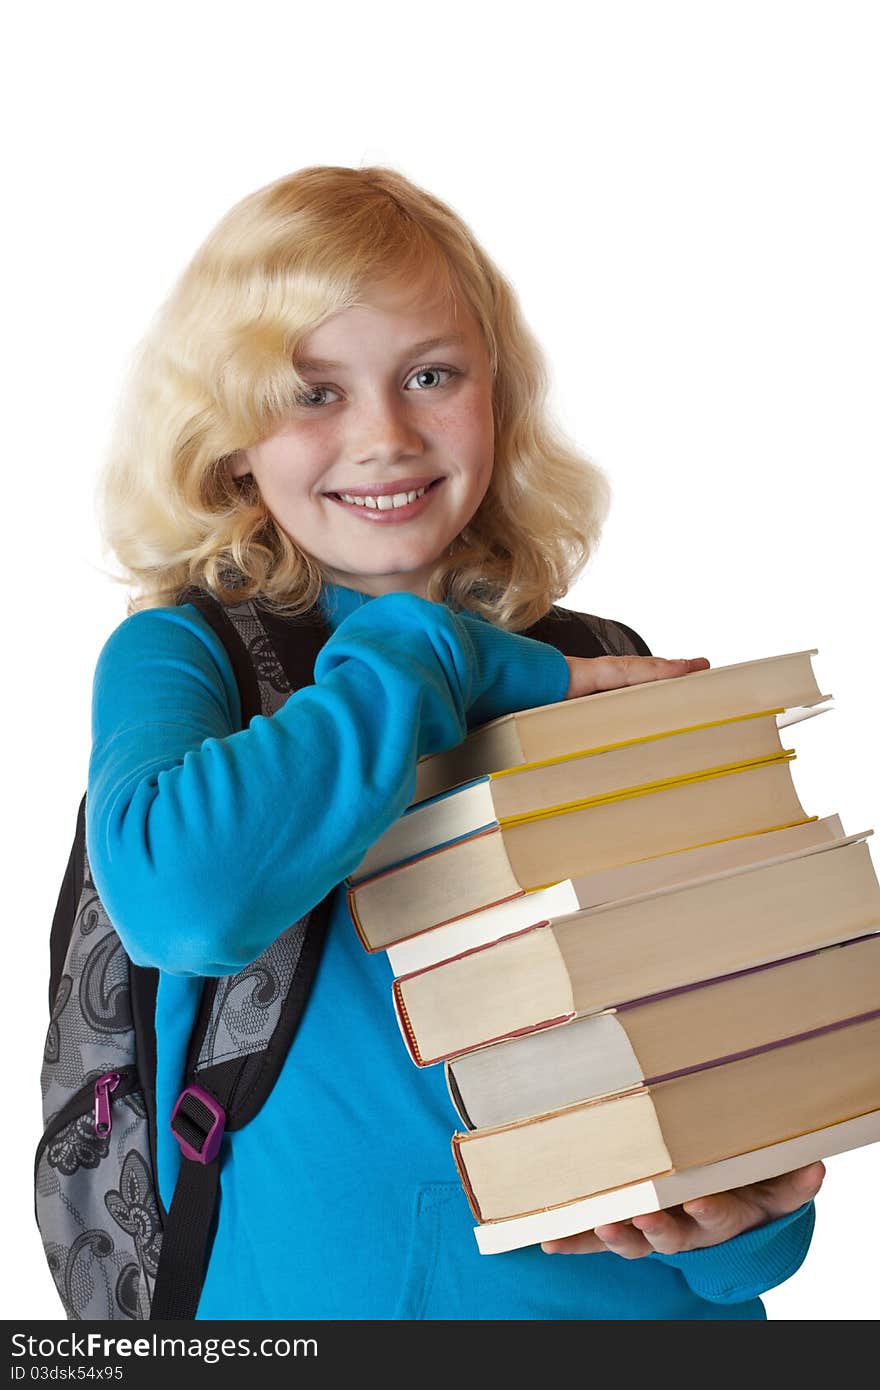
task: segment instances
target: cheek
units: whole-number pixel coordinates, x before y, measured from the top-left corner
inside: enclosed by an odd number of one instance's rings
[[[267,501],[288,499],[297,500],[318,490],[325,468],[322,448],[317,440],[309,441],[297,440],[296,444],[289,438],[273,441],[262,449],[256,461],[255,476]]]
[[[436,416],[435,426],[437,434],[445,436],[449,448],[460,453],[473,465],[488,457],[491,462],[494,444],[494,420],[491,399],[481,391],[476,391],[471,395],[461,397],[454,407]]]
[[[494,464],[494,444],[495,440],[494,417],[490,403],[473,416],[471,437],[474,463],[479,477],[484,488],[488,486],[492,476]]]

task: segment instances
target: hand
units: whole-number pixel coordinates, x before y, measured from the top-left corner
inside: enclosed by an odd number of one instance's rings
[[[594,1230],[556,1240],[541,1242],[544,1253],[583,1254],[611,1251],[627,1259],[636,1259],[654,1252],[672,1254],[713,1246],[795,1210],[816,1195],[826,1174],[823,1162],[816,1162],[770,1180],[695,1199],[677,1207],[598,1227]]]
[[[566,657],[570,671],[570,683],[565,699],[570,699],[630,685],[683,676],[690,672],[709,668],[710,662],[704,657],[685,659],[669,659],[635,656],[603,656],[594,658]]]

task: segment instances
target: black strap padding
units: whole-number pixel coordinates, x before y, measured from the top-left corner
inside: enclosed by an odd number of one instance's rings
[[[268,1097],[282,1068],[302,1019],[321,960],[331,913],[332,892],[310,911],[301,951],[280,1016],[267,1047],[239,1059],[239,1071],[234,1091],[230,1098],[226,1128],[230,1130],[240,1129],[254,1118]],[[213,1091],[217,1065],[198,1069],[198,1083]]]
[[[651,656],[652,654],[649,648],[640,635],[633,629],[629,626],[618,620],[614,620],[617,627],[623,630],[632,641],[636,648],[639,655],[644,656]]]
[[[177,596],[177,607],[189,602],[197,609],[217,634],[226,651],[233,669],[240,697],[243,727],[247,728],[252,718],[261,712],[262,706],[256,672],[235,626],[225,611],[223,605],[206,590],[198,586],[191,586]]]
[[[194,1320],[202,1290],[210,1251],[216,1229],[220,1163],[224,1148],[223,1143],[212,1161],[206,1164],[182,1156],[171,1205],[164,1227],[157,1273],[151,1300],[150,1320]],[[215,1085],[208,1087],[200,1079],[199,1084],[212,1093],[225,1110],[236,1083],[237,1069],[234,1061],[216,1069]],[[189,1127],[188,1138],[195,1139],[194,1131]]]
[[[84,882],[85,850],[85,817],[86,793],[82,798],[78,809],[73,843],[57,900],[50,933],[50,970],[48,999],[50,1016],[52,1012],[69,945]]]
[[[592,629],[582,621],[580,615],[556,606],[546,614],[521,635],[556,646],[566,655],[592,657],[604,655],[605,651]]]
[[[598,627],[616,627],[623,631],[633,643],[639,655],[650,656],[651,652],[639,634],[622,622],[598,619],[591,615],[554,605],[546,614],[522,634],[558,647],[566,656],[597,657],[608,654],[592,623]]]
[[[148,1135],[151,1153],[151,1167],[154,1174],[158,1171],[157,1115],[155,1082],[157,1066],[157,1053],[155,1023],[155,1013],[159,976],[159,969],[136,964],[130,960],[129,965],[130,1004],[135,1039],[135,1052],[138,1075],[147,1113]],[[155,1194],[160,1220],[163,1226],[167,1218],[167,1211],[162,1200],[157,1181]]]
[[[314,666],[320,651],[331,635],[330,627],[318,607],[297,618],[285,619],[258,602],[257,606],[262,623],[271,638],[292,690],[296,690],[314,682]]]
[[[171,1206],[165,1226],[157,1275],[152,1295],[150,1321],[194,1320],[205,1276],[209,1251],[216,1228],[220,1154],[206,1165],[182,1159]]]

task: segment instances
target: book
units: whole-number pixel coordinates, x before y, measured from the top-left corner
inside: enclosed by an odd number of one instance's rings
[[[798,797],[780,730],[824,711],[810,649],[515,712],[474,730],[455,748],[419,761],[411,806],[365,854],[347,882],[349,909],[364,948],[388,952],[398,1024],[413,1061],[420,1067],[444,1062],[450,1094],[465,1130],[452,1136],[453,1155],[474,1215],[480,1253],[512,1249],[765,1178],[880,1137],[880,890],[863,833],[846,837],[838,816],[807,816]]]
[[[561,811],[577,802],[623,792],[636,787],[679,780],[689,775],[751,764],[793,752],[783,749],[776,717],[780,710],[746,715],[688,729],[651,734],[619,744],[577,752],[484,775],[410,807],[372,845],[350,879],[352,883],[479,830],[544,811]]]
[[[790,766],[792,753],[768,761],[590,800],[563,811],[542,813],[482,830],[362,880],[347,889],[348,909],[366,950],[384,949],[394,942],[559,881],[636,860],[755,832],[779,829],[808,819],[795,789]]]
[[[646,859],[563,880],[542,889],[532,890],[507,901],[389,945],[386,952],[394,975],[403,976],[548,919],[717,873],[725,869],[772,859],[799,849],[846,838],[838,815],[816,818],[780,830],[760,832]]]
[[[787,1039],[747,1056],[710,1065],[616,1095],[582,1103],[506,1125],[453,1134],[453,1155],[474,1216],[481,1222],[527,1215],[630,1183],[722,1160],[880,1109],[880,1005],[869,1016],[837,1023],[794,1041]]]
[[[598,1012],[626,1002],[880,930],[880,889],[866,842],[868,833],[818,845],[762,863],[738,867],[682,885],[675,885],[541,923],[393,981],[392,994],[402,1035],[414,1062],[423,1067],[503,1039],[565,1022],[579,1013]]]
[[[685,676],[649,682],[536,707],[501,716],[472,730],[457,747],[418,760],[413,802],[421,802],[456,785],[504,769],[641,738],[650,733],[679,730],[758,711],[810,707],[833,698],[820,692],[810,660],[817,648],[689,673]]]
[[[875,934],[666,992],[464,1054],[444,1067],[451,1099],[463,1125],[469,1129],[502,1125],[639,1085],[648,1085],[709,1062],[736,1056],[880,1007],[880,922]]]
[[[880,1108],[840,1122],[803,1133],[789,1139],[736,1154],[732,1157],[609,1189],[596,1195],[522,1216],[482,1223],[473,1228],[480,1254],[490,1255],[588,1231],[595,1227],[666,1209],[708,1195],[767,1180],[813,1162],[880,1141]]]

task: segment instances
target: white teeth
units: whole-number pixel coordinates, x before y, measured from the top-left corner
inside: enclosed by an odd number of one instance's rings
[[[382,510],[402,507],[422,496],[428,487],[424,487],[414,491],[376,497],[368,496],[355,496],[347,494],[338,494],[347,503]]]

